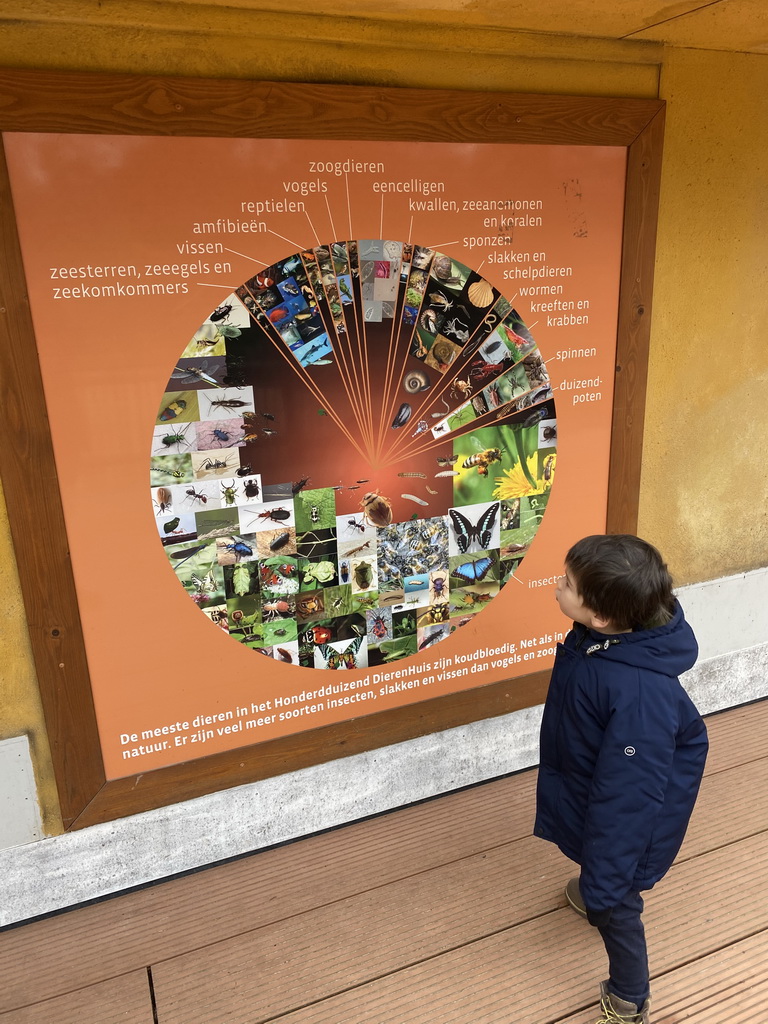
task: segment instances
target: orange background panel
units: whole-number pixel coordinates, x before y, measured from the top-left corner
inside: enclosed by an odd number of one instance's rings
[[[157,408],[179,354],[211,310],[257,270],[306,247],[346,238],[392,238],[440,248],[482,274],[518,308],[538,344],[555,386],[578,377],[602,377],[600,402],[574,405],[572,391],[556,391],[559,437],[556,482],[541,528],[517,575],[467,627],[414,659],[393,662],[386,670],[466,656],[484,647],[562,632],[567,626],[553,600],[552,587],[530,588],[527,581],[558,575],[566,548],[581,535],[604,530],[626,157],[624,148],[77,136],[9,134],[5,140],[107,777],[115,778],[349,718],[487,683],[548,666],[551,658],[538,658],[354,705],[240,734],[217,736],[196,747],[174,747],[125,761],[120,736],[213,714],[381,671],[319,672],[282,665],[246,650],[206,620],[179,586],[158,540],[148,488],[148,461]],[[464,239],[497,234],[483,219],[499,215],[462,209],[464,199],[543,199],[542,227],[514,229],[514,250],[546,253],[546,265],[574,267],[561,298],[589,301],[589,326],[554,327],[519,294],[520,283],[502,276],[516,264],[488,262],[494,246],[469,247]],[[140,279],[184,283],[187,293],[113,298],[55,299],[53,289],[99,282],[51,278],[53,268],[228,261],[230,273]],[[408,195],[377,194],[372,181],[402,181],[415,178],[446,183],[440,198],[457,200],[458,212],[410,210]],[[384,175],[311,173],[311,162],[383,161]],[[195,221],[265,220],[266,232],[194,234]],[[243,213],[242,203],[304,198],[304,213]],[[185,242],[222,241],[224,255],[198,256],[178,252]],[[561,350],[591,347],[599,351],[589,362],[557,359]],[[285,182],[325,182],[328,191],[296,195]]]

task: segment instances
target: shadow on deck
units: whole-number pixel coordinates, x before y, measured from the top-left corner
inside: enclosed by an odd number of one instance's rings
[[[20,927],[0,933],[0,1024],[397,1024],[590,1024],[597,1018],[596,987],[607,972],[599,935],[565,906],[563,887],[574,868],[554,847],[531,836],[536,772],[530,770]],[[761,1024],[768,1013],[768,700],[709,717],[711,752],[700,798],[684,845],[669,875],[647,896],[645,916],[653,981],[653,1024]]]

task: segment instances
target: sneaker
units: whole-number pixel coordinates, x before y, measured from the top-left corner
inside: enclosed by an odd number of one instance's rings
[[[565,888],[565,896],[571,908],[581,916],[586,918],[586,908],[581,896],[579,886],[579,877],[572,877],[568,882]]]
[[[646,999],[641,1007],[620,998],[607,990],[607,982],[601,982],[600,987],[602,1015],[594,1024],[650,1024],[650,998]]]

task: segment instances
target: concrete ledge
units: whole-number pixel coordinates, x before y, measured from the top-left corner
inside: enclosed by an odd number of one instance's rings
[[[542,707],[535,707],[412,740],[108,823],[0,851],[0,927],[300,837],[535,765],[538,759],[538,733]],[[702,713],[710,713],[768,696],[768,636],[762,611],[768,604],[768,568],[680,589],[679,597],[699,640],[701,660],[682,681]]]
[[[537,761],[540,706],[357,755],[304,770],[0,852],[0,876],[3,880],[0,902],[0,927],[296,838],[534,765]],[[683,682],[704,714],[768,696],[768,643],[703,661],[684,677]]]
[[[757,646],[768,642],[768,567],[684,587],[678,590],[678,596],[699,643],[699,664],[727,653]]]

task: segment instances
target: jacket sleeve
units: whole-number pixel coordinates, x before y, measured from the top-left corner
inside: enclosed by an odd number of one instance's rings
[[[639,686],[639,680],[624,677],[605,707],[607,718],[589,793],[581,861],[581,886],[585,905],[598,912],[616,906],[630,890],[640,860],[648,847],[658,814],[663,805],[675,754],[677,718],[672,691],[664,688]]]

